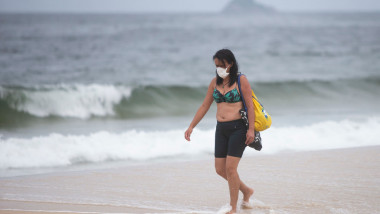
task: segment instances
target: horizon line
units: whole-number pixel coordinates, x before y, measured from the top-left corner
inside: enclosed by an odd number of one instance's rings
[[[66,10],[58,11],[49,11],[45,10],[37,11],[27,10],[1,11],[0,9],[0,14],[219,14],[224,12],[222,11],[64,11]],[[271,13],[251,13],[251,15],[255,14],[256,15],[270,15],[280,13],[278,14],[287,13],[376,13],[380,12],[380,9],[376,9],[372,10],[277,10]],[[250,15],[250,13],[240,13],[236,15]],[[230,13],[229,15],[234,15]]]

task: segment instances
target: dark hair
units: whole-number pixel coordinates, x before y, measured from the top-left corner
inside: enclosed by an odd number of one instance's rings
[[[213,60],[217,59],[216,58],[225,64],[224,61],[225,60],[230,64],[234,63],[233,64],[230,68],[229,74],[230,80],[229,86],[231,86],[237,81],[238,75],[238,64],[233,53],[228,49],[222,49],[218,51],[217,51],[213,57]],[[219,85],[223,83],[223,78],[219,77],[216,71],[215,70],[216,74],[217,85]]]

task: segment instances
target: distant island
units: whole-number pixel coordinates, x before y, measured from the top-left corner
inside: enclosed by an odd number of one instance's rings
[[[243,14],[252,13],[273,13],[277,11],[274,8],[258,3],[254,0],[231,0],[223,10],[223,12],[228,13],[245,13]]]

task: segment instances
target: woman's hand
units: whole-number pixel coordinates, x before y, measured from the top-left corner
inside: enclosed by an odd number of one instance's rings
[[[194,129],[190,127],[186,130],[185,135],[185,139],[188,141],[190,141],[190,136],[193,130]]]
[[[249,129],[246,134],[246,139],[245,144],[248,145],[254,141],[255,137],[255,133],[253,129]]]

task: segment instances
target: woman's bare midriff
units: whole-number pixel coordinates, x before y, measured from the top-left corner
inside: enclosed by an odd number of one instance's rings
[[[217,110],[216,117],[217,121],[222,122],[231,121],[239,119],[241,119],[241,114],[240,116],[239,110],[243,108],[243,102],[231,103],[221,102],[223,103],[217,103]]]

